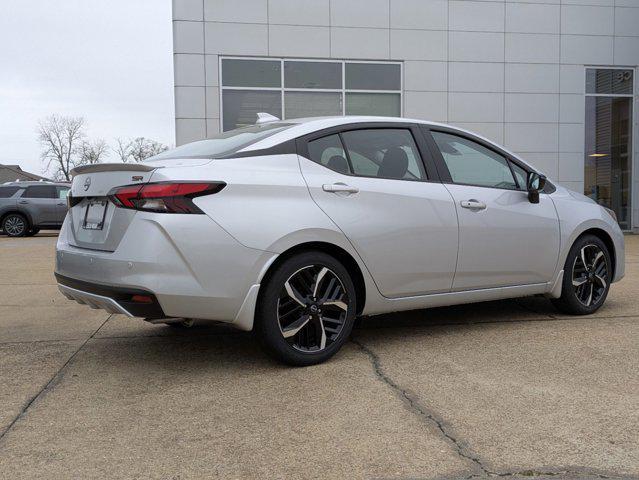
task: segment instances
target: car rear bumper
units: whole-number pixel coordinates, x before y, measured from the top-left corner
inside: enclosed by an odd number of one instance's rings
[[[132,317],[143,317],[149,319],[167,318],[154,294],[145,290],[121,288],[76,280],[71,278],[56,274],[59,290],[68,298],[81,304],[85,304],[94,309],[102,309],[114,314],[122,314]]]
[[[277,255],[243,246],[206,215],[167,215],[138,212],[114,252],[99,251],[74,246],[72,233],[65,222],[58,240],[55,271],[60,290],[69,298],[92,307],[136,317],[155,318],[189,318],[213,320],[236,324],[241,329],[251,329],[256,287],[267,267]],[[152,302],[145,304],[132,301],[134,294],[152,298]]]

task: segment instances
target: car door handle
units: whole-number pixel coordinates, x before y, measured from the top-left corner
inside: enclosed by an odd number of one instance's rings
[[[57,203],[58,206],[62,206],[66,205],[66,203]]]
[[[359,192],[359,188],[351,186],[343,183],[339,182],[332,184],[324,184],[322,187],[323,191],[327,192],[338,193],[348,193],[353,194]]]
[[[29,202],[25,200],[22,200],[17,203],[24,204],[28,204]]]
[[[475,210],[482,210],[486,209],[486,204],[477,200],[473,199],[469,199],[471,200],[461,201],[460,203],[462,208],[465,208]]]

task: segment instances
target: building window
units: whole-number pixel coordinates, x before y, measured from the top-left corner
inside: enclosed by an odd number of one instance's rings
[[[402,64],[397,62],[372,62],[325,60],[259,59],[250,58],[220,57],[220,70],[222,130],[227,130],[254,124],[257,112],[266,112],[282,119],[287,119],[314,116],[361,115],[402,116]]]
[[[615,211],[621,228],[627,230],[631,228],[631,188],[633,93],[634,73],[632,69],[612,68],[601,69],[586,68],[585,169],[584,186],[585,194],[599,203]]]

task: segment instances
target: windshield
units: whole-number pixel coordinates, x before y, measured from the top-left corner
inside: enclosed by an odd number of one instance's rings
[[[211,138],[186,144],[173,149],[168,150],[145,160],[145,162],[151,162],[159,160],[174,159],[205,158],[217,158],[234,153],[256,142],[288,128],[295,124],[277,122],[240,128],[220,133],[215,135]]]

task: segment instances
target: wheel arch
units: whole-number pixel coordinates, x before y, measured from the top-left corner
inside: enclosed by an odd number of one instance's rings
[[[28,212],[15,208],[13,208],[8,210],[1,213],[0,216],[0,226],[2,225],[6,217],[12,214],[18,214],[26,218],[28,225],[29,229],[34,226],[33,220],[31,216]]]
[[[266,285],[270,277],[277,267],[289,258],[297,254],[310,251],[320,251],[332,256],[342,263],[351,276],[356,292],[356,313],[359,314],[364,310],[366,299],[366,285],[363,273],[358,263],[350,253],[341,247],[328,242],[318,241],[311,241],[298,244],[291,247],[281,253],[269,266],[262,279],[261,279],[257,302],[259,303],[263,290],[262,286]]]
[[[594,228],[589,228],[580,233],[571,244],[571,248],[577,240],[587,235],[592,235],[600,239],[604,243],[608,250],[609,254],[611,258],[611,266],[612,270],[611,274],[611,278],[615,278],[616,268],[616,251],[614,242],[611,236],[604,229],[593,227]]]

